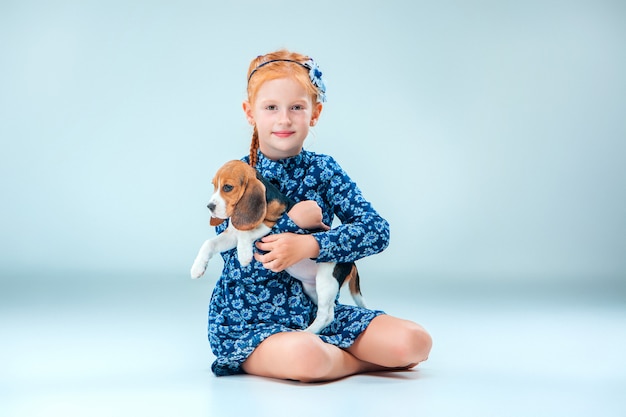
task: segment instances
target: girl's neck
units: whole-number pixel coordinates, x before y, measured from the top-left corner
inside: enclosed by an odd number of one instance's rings
[[[260,154],[265,158],[273,161],[277,161],[279,160],[292,158],[297,156],[302,152],[302,148],[301,148],[295,153],[291,152],[287,153],[273,152],[275,153],[267,153],[262,150],[260,150]]]

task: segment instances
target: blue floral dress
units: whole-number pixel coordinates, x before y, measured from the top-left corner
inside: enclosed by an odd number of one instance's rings
[[[304,293],[300,282],[285,272],[275,273],[266,269],[254,259],[250,265],[243,267],[238,262],[236,248],[222,253],[224,267],[221,275],[214,288],[209,308],[208,336],[211,347],[216,359],[212,366],[213,373],[220,376],[242,373],[241,365],[263,340],[276,333],[303,330],[315,319],[316,307]],[[323,210],[323,223],[331,225],[335,214],[343,224],[331,230],[312,234],[320,246],[319,262],[350,262],[379,252],[386,248],[389,242],[389,225],[363,197],[359,189],[332,157],[303,150],[298,156],[276,161],[267,158],[259,152],[257,170],[285,194],[296,201],[315,200]],[[336,304],[335,320],[320,333],[322,341],[344,348],[350,347],[376,316],[385,313],[355,306]],[[303,233],[285,213],[270,233],[294,232]],[[226,222],[216,228],[219,234],[226,229]]]

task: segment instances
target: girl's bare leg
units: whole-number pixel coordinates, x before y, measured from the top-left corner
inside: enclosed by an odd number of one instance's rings
[[[384,315],[375,318],[349,349],[345,350],[323,342],[317,335],[305,332],[289,332],[272,335],[260,344],[242,366],[246,373],[273,378],[297,380],[304,382],[329,381],[358,373],[394,369],[408,369],[427,359],[432,342],[427,332],[420,326],[412,322]]]
[[[334,380],[357,373],[375,370],[380,368],[358,359],[346,351],[322,341],[317,335],[306,332],[286,332],[272,335],[262,342],[242,365],[243,370],[249,374],[274,378],[295,380],[305,382],[313,382]]]
[[[426,360],[432,347],[432,339],[423,327],[413,322],[386,315],[382,315],[375,318],[347,351],[361,360],[388,368],[401,369],[409,369]]]

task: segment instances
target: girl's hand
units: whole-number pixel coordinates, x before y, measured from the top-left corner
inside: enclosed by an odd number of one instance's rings
[[[322,222],[323,217],[322,215],[322,211],[317,202],[310,200],[305,200],[295,204],[287,214],[296,225],[302,229],[311,230],[319,229],[326,230],[330,230],[330,227],[326,225]]]
[[[282,233],[266,236],[256,243],[256,247],[260,250],[267,252],[266,254],[255,253],[254,256],[257,261],[262,263],[265,268],[275,272],[280,272],[306,258],[316,258],[319,254],[319,246],[315,238],[310,235],[302,235],[291,233]]]

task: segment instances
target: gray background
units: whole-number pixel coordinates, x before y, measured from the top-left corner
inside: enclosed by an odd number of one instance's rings
[[[1,196],[1,272],[34,271],[44,274],[96,271],[178,274],[187,270],[199,244],[210,233],[205,208],[213,172],[226,160],[246,155],[251,133],[241,110],[247,66],[253,56],[284,47],[309,54],[317,60],[327,79],[329,100],[319,123],[305,147],[335,156],[392,226],[392,244],[385,254],[365,261],[369,269],[393,268],[396,276],[427,280],[605,282],[623,280],[626,269],[626,187],[625,140],[626,89],[625,8],[622,2],[382,2],[366,8],[358,2],[277,3],[273,8],[258,2],[62,2],[3,1],[0,16]]]
[[[339,413],[458,416],[624,416],[626,297],[626,4],[621,1],[283,1],[0,1],[0,416],[208,415],[319,415],[318,402]],[[248,153],[251,132],[242,112],[247,65],[254,56],[284,47],[311,55],[320,64],[328,89],[328,102],[305,147],[334,156],[391,225],[392,242],[384,253],[359,261],[363,291],[370,306],[424,324],[436,341],[430,359],[410,373],[347,378],[332,385],[303,386],[248,377],[214,378],[208,368],[213,359],[206,340],[206,309],[222,260],[213,260],[204,279],[191,282],[188,271],[202,241],[213,235],[206,208],[214,171],[226,161]]]

